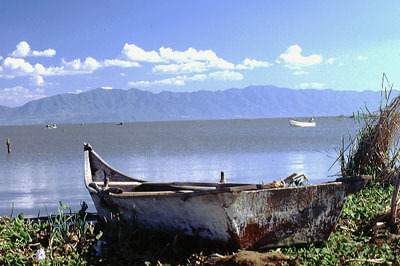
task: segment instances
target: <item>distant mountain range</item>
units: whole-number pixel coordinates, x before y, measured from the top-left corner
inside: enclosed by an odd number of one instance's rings
[[[150,121],[189,120],[253,118],[296,117],[327,116],[350,115],[358,110],[366,104],[371,111],[376,110],[379,105],[380,97],[380,92],[367,91],[359,92],[353,91],[315,90],[311,89],[297,90],[272,86],[250,86],[243,89],[229,89],[222,91],[170,92],[153,93],[136,89],[123,90],[115,89],[111,90],[97,89],[77,94],[68,93],[49,97],[29,102],[22,106],[13,108],[0,106],[0,125],[72,123]]]

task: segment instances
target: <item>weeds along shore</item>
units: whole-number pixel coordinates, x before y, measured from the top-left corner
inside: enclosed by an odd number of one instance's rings
[[[205,240],[186,237],[178,235],[156,234],[137,228],[132,220],[128,223],[117,218],[112,221],[101,221],[95,222],[87,220],[86,205],[83,204],[81,211],[69,215],[68,207],[61,205],[57,216],[49,217],[43,221],[36,219],[24,219],[23,214],[13,217],[0,217],[0,265],[7,265],[191,265],[229,265],[243,263],[239,261],[238,255],[244,252],[243,250],[230,250],[220,244],[211,245]],[[391,233],[390,229],[376,222],[377,217],[389,209],[393,186],[389,184],[382,184],[374,183],[361,191],[349,197],[338,222],[328,241],[323,243],[297,247],[278,248],[251,254],[250,258],[246,257],[247,262],[254,260],[267,260],[273,258],[275,262],[297,265],[348,264],[382,263],[400,265],[400,235]]]

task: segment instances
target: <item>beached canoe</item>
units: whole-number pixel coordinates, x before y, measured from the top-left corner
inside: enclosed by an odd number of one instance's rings
[[[308,121],[299,121],[291,119],[289,119],[289,122],[291,126],[296,127],[314,127],[316,126],[316,122],[315,122],[314,118],[312,118]]]
[[[148,182],[130,177],[114,169],[101,159],[91,146],[86,144],[84,150],[84,180],[99,215],[109,220],[112,215],[118,213],[125,219],[131,220],[135,218],[138,226],[156,231],[161,231],[189,235],[217,241],[222,241],[235,248],[250,248],[257,249],[298,244],[305,244],[327,240],[339,217],[348,195],[361,189],[370,178],[365,176],[338,179],[334,182],[312,185],[292,187],[270,188],[260,184],[211,183],[185,182],[161,183]]]

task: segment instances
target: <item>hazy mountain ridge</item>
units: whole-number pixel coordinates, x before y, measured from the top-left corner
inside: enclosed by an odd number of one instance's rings
[[[304,90],[296,90],[271,86],[250,86],[243,89],[230,89],[222,91],[170,92],[152,93],[136,89],[122,90],[115,89],[111,90],[97,89],[77,94],[62,94],[29,102],[22,106],[13,108],[0,106],[0,125],[19,124],[81,123],[96,122],[160,121],[177,120],[252,118],[295,117],[350,115],[355,112],[366,103],[370,110],[376,110],[379,104],[380,92],[366,91],[361,92],[351,91],[317,90],[310,89]]]

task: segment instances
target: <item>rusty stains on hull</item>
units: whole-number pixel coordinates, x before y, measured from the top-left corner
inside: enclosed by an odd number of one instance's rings
[[[364,176],[349,178],[341,178],[336,182],[296,187],[263,188],[254,184],[223,184],[187,182],[165,183],[152,183],[132,178],[112,168],[107,164],[95,153],[91,147],[86,147],[84,153],[84,176],[85,184],[92,198],[100,217],[108,219],[114,214],[120,214],[123,219],[130,220],[135,219],[138,226],[155,231],[181,233],[214,241],[228,243],[235,248],[242,248],[259,249],[297,244],[303,244],[327,240],[340,215],[348,194],[362,188],[370,178]],[[139,187],[152,187],[143,191],[135,191]]]
[[[285,246],[295,244],[302,244],[327,240],[332,230],[338,219],[346,199],[345,189],[340,189],[340,186],[330,185],[324,187],[318,186],[311,186],[299,188],[270,190],[270,193],[265,193],[261,194],[248,192],[246,196],[241,197],[241,202],[237,202],[244,210],[237,209],[230,214],[233,218],[231,223],[228,225],[230,238],[233,245],[239,247],[259,249],[260,248],[278,246]],[[253,210],[250,213],[246,207],[254,206]]]

